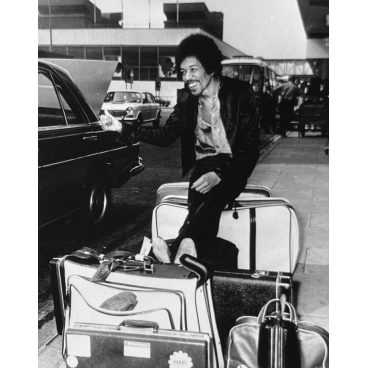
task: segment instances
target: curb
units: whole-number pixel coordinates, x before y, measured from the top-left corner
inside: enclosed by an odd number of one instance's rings
[[[260,150],[260,156],[257,162],[257,166],[265,157],[267,157],[270,152],[272,152],[273,149],[284,139],[282,136],[278,135],[274,135],[269,139],[267,144],[263,147]]]

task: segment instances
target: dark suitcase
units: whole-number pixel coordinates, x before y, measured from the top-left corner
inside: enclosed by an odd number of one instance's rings
[[[123,326],[118,326],[77,323],[66,331],[66,343],[67,347],[66,358],[67,368],[94,368],[139,367],[143,368],[148,367],[164,368],[169,367],[195,367],[212,368],[210,350],[211,341],[208,334],[183,331],[161,330],[156,323],[130,320]]]
[[[214,272],[212,280],[212,290],[217,327],[223,347],[230,330],[236,323],[237,318],[244,315],[257,316],[264,305],[271,299],[279,298],[281,294],[286,295],[288,301],[292,303],[292,279],[291,274],[280,272],[252,271],[245,270],[218,270]]]

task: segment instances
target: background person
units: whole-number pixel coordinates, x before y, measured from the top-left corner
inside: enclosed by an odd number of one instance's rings
[[[294,115],[294,108],[297,104],[297,99],[300,95],[300,91],[298,87],[294,83],[294,76],[289,76],[288,82],[277,87],[273,91],[274,94],[278,94],[281,98],[281,101],[279,102],[280,122],[280,134],[284,137],[286,137],[286,129],[288,125],[292,120]]]
[[[265,133],[274,134],[276,131],[276,120],[275,118],[277,103],[272,93],[271,87],[267,82],[265,86],[267,90],[261,95],[260,104],[260,109],[262,122],[262,126],[265,130]]]
[[[214,244],[218,232],[220,216],[226,205],[231,204],[244,188],[259,156],[258,147],[259,138],[257,104],[254,92],[249,83],[221,76],[221,65],[222,55],[212,38],[199,34],[193,34],[182,41],[176,50],[176,66],[186,86],[179,91],[176,106],[164,126],[155,130],[142,127],[139,139],[143,142],[159,146],[167,147],[180,137],[181,141],[181,159],[183,176],[195,165],[190,178],[188,194],[188,214],[175,240],[168,246],[162,238],[153,238],[153,252],[161,262],[177,262],[181,254],[188,253],[203,258],[208,247]],[[108,117],[107,124],[102,123],[105,130],[121,130],[121,123],[112,117]]]

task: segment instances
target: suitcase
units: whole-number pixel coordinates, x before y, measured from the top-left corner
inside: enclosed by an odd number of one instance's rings
[[[155,367],[159,368],[174,367],[195,367],[212,368],[211,355],[211,340],[208,334],[196,333],[185,331],[175,331],[162,329],[155,323],[143,321],[127,320],[124,326],[118,326],[76,323],[66,331],[66,359],[67,367],[91,368],[141,367]]]
[[[279,298],[281,294],[284,294],[289,302],[292,302],[292,275],[288,273],[259,271],[239,270],[227,270],[215,270],[212,279],[212,284],[214,307],[218,332],[224,348],[228,336],[230,331],[235,325],[238,318],[244,315],[257,316],[264,305],[271,299]]]
[[[65,343],[63,350],[64,354],[67,349],[66,333],[78,323],[87,324],[101,324],[115,326],[129,319],[144,321],[151,321],[159,324],[162,329],[176,331],[188,331],[208,334],[211,342],[211,367],[223,368],[223,356],[214,313],[211,286],[206,267],[202,265],[193,257],[186,255],[181,258],[183,266],[178,265],[154,264],[152,273],[142,271],[142,269],[128,272],[116,269],[110,273],[105,281],[97,283],[91,282],[102,263],[109,258],[100,255],[94,258],[84,259],[72,255],[54,259],[50,263],[56,322],[58,333],[63,334]],[[137,297],[138,303],[133,310],[123,311],[107,310],[101,307],[101,303],[122,292],[131,292]]]
[[[297,321],[297,317],[295,309],[291,303],[286,302],[287,309],[284,309],[281,303],[278,309],[279,313],[275,313],[268,308],[282,298],[269,300],[261,310],[258,316],[243,316],[238,318],[235,325],[231,330],[229,336],[228,343],[225,350],[225,362],[227,368],[236,368],[241,366],[252,367],[268,367],[317,368],[329,368],[329,332],[322,327],[312,322],[302,321]]]
[[[189,182],[175,182],[173,183],[167,183],[160,186],[157,191],[156,196],[156,205],[162,202],[163,199],[167,196],[180,196],[187,197],[188,189]],[[247,184],[237,199],[238,200],[242,200],[252,198],[266,198],[271,196],[271,192],[270,189],[264,186]]]
[[[238,268],[243,269],[293,273],[295,269],[299,250],[299,234],[297,218],[293,208],[287,200],[280,198],[255,198],[246,200],[236,201],[234,209],[224,209],[221,217],[219,231],[216,237],[224,239],[234,244],[238,249]],[[169,196],[154,208],[152,220],[152,237],[159,236],[166,240],[175,238],[187,215],[187,208],[184,196]]]

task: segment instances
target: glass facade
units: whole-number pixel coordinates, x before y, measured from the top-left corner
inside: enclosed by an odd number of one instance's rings
[[[98,47],[82,46],[53,46],[52,51],[58,53],[72,56],[76,59],[105,60],[109,60],[120,61],[123,66],[128,65],[134,67],[134,80],[147,81],[154,81],[159,76],[162,80],[181,81],[181,76],[176,76],[175,63],[175,55],[176,47],[164,46],[165,47],[131,46],[102,46]],[[39,50],[49,51],[49,46],[38,46]],[[118,74],[124,78],[124,70]]]
[[[139,62],[139,56],[140,52],[139,51],[139,47],[122,47],[122,61],[121,61],[123,65],[128,64],[126,65],[131,65],[135,67],[139,67],[140,63]]]
[[[105,60],[113,60],[120,61],[121,59],[121,48],[119,47],[104,47],[103,51]]]
[[[64,54],[67,55],[67,48],[66,46],[62,47],[54,47],[53,45],[52,52],[60,54]]]
[[[68,46],[68,55],[70,55],[74,57],[76,59],[85,59],[85,47],[72,47]]]
[[[86,59],[95,60],[103,60],[103,58],[102,47],[86,47]]]

